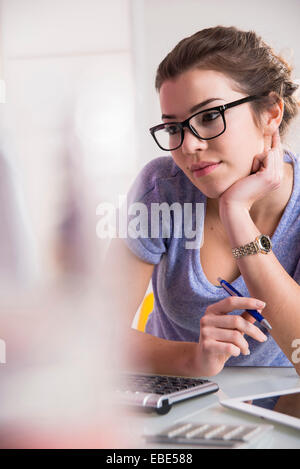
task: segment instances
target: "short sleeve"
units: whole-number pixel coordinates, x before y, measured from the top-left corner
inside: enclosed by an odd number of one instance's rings
[[[138,257],[145,262],[153,264],[158,264],[167,250],[167,244],[162,235],[163,234],[160,222],[153,214],[153,209],[164,202],[163,198],[160,192],[160,184],[157,183],[170,175],[171,165],[170,159],[165,157],[159,157],[151,161],[144,166],[133,183],[127,195],[126,201],[121,209],[122,213],[122,217],[126,222],[127,227],[126,236],[122,236],[123,240],[129,249]]]
[[[294,280],[298,283],[299,286],[300,284],[300,260],[299,258],[298,262],[295,272],[294,276]]]

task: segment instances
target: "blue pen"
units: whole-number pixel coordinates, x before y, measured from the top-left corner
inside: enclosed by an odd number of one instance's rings
[[[218,276],[218,280],[222,288],[226,290],[231,296],[237,296],[242,297],[243,295],[236,290],[231,284],[224,280],[219,277]],[[266,327],[267,329],[272,330],[272,328],[268,321],[256,310],[248,309],[245,310],[260,323]]]

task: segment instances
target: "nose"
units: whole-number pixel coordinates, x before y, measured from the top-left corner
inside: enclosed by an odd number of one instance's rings
[[[181,149],[183,153],[187,154],[193,154],[198,150],[203,150],[207,149],[208,144],[208,140],[203,140],[198,137],[195,135],[193,133],[189,128],[184,128],[184,137]]]

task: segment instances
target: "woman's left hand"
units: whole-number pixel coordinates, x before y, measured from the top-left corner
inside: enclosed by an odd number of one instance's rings
[[[245,208],[249,211],[254,202],[263,198],[266,194],[279,188],[283,177],[283,154],[279,132],[278,128],[272,137],[271,147],[269,151],[265,151],[261,154],[254,156],[253,163],[250,175],[239,180],[227,189],[221,196],[219,200],[220,205],[231,206],[231,205]]]

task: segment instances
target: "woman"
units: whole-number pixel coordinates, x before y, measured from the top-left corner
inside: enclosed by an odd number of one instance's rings
[[[167,56],[157,68],[156,85],[159,94],[163,123],[150,129],[155,141],[167,156],[154,159],[144,167],[129,192],[128,203],[141,202],[149,208],[155,203],[180,204],[204,204],[203,243],[196,249],[186,249],[185,239],[175,236],[176,224],[171,216],[171,236],[143,237],[112,241],[108,255],[108,265],[115,266],[110,287],[119,292],[112,307],[121,309],[128,328],[152,277],[155,307],[148,320],[145,334],[131,329],[124,337],[133,367],[159,373],[212,376],[221,371],[224,365],[269,366],[294,366],[300,375],[300,364],[292,361],[295,344],[300,337],[300,174],[299,159],[281,148],[281,139],[298,110],[294,93],[298,86],[292,82],[290,66],[254,33],[220,26],[203,30],[181,41]],[[258,309],[272,326],[271,334],[256,322],[244,309]],[[218,276],[230,282],[245,296],[231,298],[219,285]],[[258,253],[253,247],[257,236],[263,244]],[[267,235],[273,241],[271,250]]]

